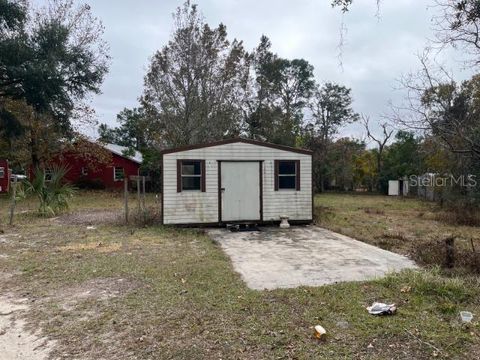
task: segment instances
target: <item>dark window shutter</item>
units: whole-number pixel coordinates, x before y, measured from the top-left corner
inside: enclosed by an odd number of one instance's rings
[[[205,160],[201,160],[201,192],[205,192],[206,190],[206,171]]]
[[[177,192],[181,192],[182,188],[181,169],[182,171],[182,160],[177,160]]]
[[[296,160],[296,190],[299,191],[300,191],[300,160]]]
[[[279,190],[279,160],[274,160],[274,190],[277,191]]]

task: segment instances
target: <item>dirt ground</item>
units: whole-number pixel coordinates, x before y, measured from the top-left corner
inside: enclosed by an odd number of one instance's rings
[[[4,297],[0,297],[0,357],[5,360],[46,360],[54,345],[54,342],[48,340],[38,333],[34,333],[27,329],[25,320],[21,317],[29,308],[28,299],[16,299]]]
[[[54,218],[51,220],[67,225],[87,225],[110,224],[114,224],[119,223],[123,220],[122,217],[123,213],[119,210],[103,209],[86,209],[81,211],[77,211]]]

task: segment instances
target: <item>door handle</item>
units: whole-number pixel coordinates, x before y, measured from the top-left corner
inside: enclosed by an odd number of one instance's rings
[[[225,191],[225,188],[222,188],[219,190],[224,191]]]

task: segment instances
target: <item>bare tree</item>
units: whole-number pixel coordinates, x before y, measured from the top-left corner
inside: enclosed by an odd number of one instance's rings
[[[442,48],[446,46],[450,46],[461,49],[464,53],[473,56],[468,62],[471,66],[476,66],[480,65],[480,8],[478,0],[435,0],[436,15],[432,18],[433,28],[435,32],[435,42]]]
[[[389,140],[393,135],[394,131],[387,122],[381,123],[380,126],[383,135],[377,136],[373,134],[370,125],[370,120],[369,116],[363,115],[361,117],[368,138],[374,141],[377,145],[376,161],[377,165],[377,180],[375,186],[377,191],[379,188],[379,177],[381,173],[382,169],[383,160],[383,156],[385,148]]]
[[[429,53],[425,52],[419,59],[421,64],[421,70],[416,73],[412,73],[403,77],[400,82],[407,94],[403,104],[391,107],[394,120],[399,126],[420,132],[428,136],[434,136],[441,140],[444,146],[453,153],[471,155],[480,159],[480,151],[478,115],[479,111],[477,98],[480,94],[480,76],[475,76],[470,80],[457,84],[447,70],[439,64],[432,63],[429,59]]]

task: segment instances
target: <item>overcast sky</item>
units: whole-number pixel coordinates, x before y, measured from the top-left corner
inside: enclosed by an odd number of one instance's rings
[[[342,17],[347,31],[342,53],[343,69],[339,64],[339,43],[341,31],[342,15],[340,9],[332,9],[328,0],[198,0],[199,7],[207,22],[213,27],[222,21],[227,27],[229,37],[243,40],[247,49],[256,47],[261,35],[265,34],[271,39],[273,51],[286,58],[304,58],[315,66],[315,76],[319,82],[334,81],[352,88],[355,111],[371,115],[373,122],[382,114],[388,112],[388,101],[399,102],[403,97],[401,91],[395,90],[398,86],[397,79],[402,75],[418,68],[417,54],[421,52],[432,35],[430,18],[435,10],[429,7],[431,0],[384,0],[381,5],[379,20],[375,16],[376,10],[375,0],[355,0],[350,12]],[[164,0],[119,0],[115,1],[89,0],[93,13],[101,19],[105,26],[105,38],[111,49],[112,63],[102,88],[103,93],[93,98],[93,105],[97,113],[99,122],[116,125],[116,114],[125,107],[137,106],[149,60],[155,51],[166,44],[172,32],[172,13],[184,1]],[[363,132],[359,125],[352,125],[343,130],[342,135],[361,137]],[[450,54],[443,59],[456,68],[460,67]]]

